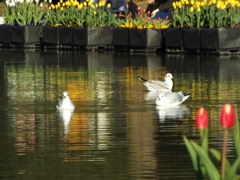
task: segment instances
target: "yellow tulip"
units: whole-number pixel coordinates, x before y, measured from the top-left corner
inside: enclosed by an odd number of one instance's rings
[[[104,5],[102,0],[101,2],[100,0],[99,5],[99,7],[102,7]]]
[[[94,15],[98,14],[96,13],[98,12],[94,11]]]
[[[61,12],[64,8],[62,7],[60,8]]]
[[[179,8],[182,8],[183,7],[182,4],[179,4]]]
[[[76,1],[74,2],[75,6],[76,6],[80,4],[78,1]]]
[[[130,23],[129,27],[130,25],[130,28],[134,28],[135,27],[134,23]]]
[[[107,8],[111,8],[111,4],[109,2],[107,5]]]
[[[190,12],[193,12],[194,11],[194,7],[192,7],[194,6],[190,7]]]
[[[154,26],[152,25],[150,25],[146,28],[154,28]]]
[[[200,7],[198,7],[197,10],[199,13],[201,11]]]
[[[63,0],[60,0],[60,3],[63,3]]]
[[[161,29],[165,29],[169,27],[168,25],[161,25],[160,29],[161,27]]]
[[[124,25],[120,25],[120,27],[124,28],[126,26]]]
[[[78,11],[79,10],[82,8],[82,4],[79,4],[77,7]]]
[[[232,3],[232,5],[233,7],[237,5],[237,2],[234,0]]]
[[[83,6],[87,6],[87,4],[84,0],[83,5]]]
[[[172,4],[174,9],[176,9],[176,3],[174,1]]]
[[[197,1],[196,3],[196,7],[200,7],[201,6],[201,2]]]

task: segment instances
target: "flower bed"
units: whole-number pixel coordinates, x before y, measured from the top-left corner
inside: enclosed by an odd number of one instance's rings
[[[9,37],[0,38],[0,44],[32,44],[40,43],[43,47],[52,46],[58,47],[61,46],[75,47],[98,46],[115,46],[115,48],[122,46],[129,48],[143,48],[150,47],[166,49],[170,52],[172,51],[179,52],[217,52],[225,50],[230,51],[240,51],[240,45],[238,38],[240,31],[237,27],[239,26],[240,2],[233,0],[224,1],[208,0],[204,0],[201,2],[190,0],[183,0],[173,3],[174,10],[172,11],[173,21],[160,19],[154,20],[150,18],[150,14],[144,10],[136,9],[136,17],[129,13],[120,13],[117,15],[110,12],[110,5],[102,2],[95,4],[88,0],[82,3],[75,0],[69,0],[65,2],[61,0],[58,4],[54,5],[50,2],[26,1],[16,1],[7,1],[6,12],[4,16],[6,25],[0,27],[0,31]],[[6,28],[10,29],[11,33],[7,32]]]

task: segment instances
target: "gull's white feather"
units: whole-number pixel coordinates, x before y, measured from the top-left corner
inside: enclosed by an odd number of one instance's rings
[[[173,83],[172,79],[173,77],[171,73],[167,73],[165,76],[165,81],[161,81],[149,80],[143,79],[145,78],[138,77],[138,81],[139,79],[143,84],[144,85],[146,86],[149,91],[162,91],[167,92],[171,91],[173,87]]]
[[[75,109],[75,107],[71,99],[69,98],[68,94],[69,93],[65,91],[63,94],[63,96],[58,102],[58,106],[57,104],[56,108],[61,110],[64,109]]]
[[[180,90],[180,92],[175,92],[161,93],[159,94],[159,98],[156,99],[156,105],[158,105],[173,106],[182,104],[187,99],[190,97],[190,93],[183,94]]]

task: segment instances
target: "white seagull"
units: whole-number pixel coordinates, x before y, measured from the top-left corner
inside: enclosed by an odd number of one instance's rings
[[[156,99],[156,105],[167,105],[165,106],[171,105],[176,106],[174,105],[179,105],[185,101],[185,100],[189,98],[191,93],[189,92],[184,94],[181,91],[176,93],[177,92],[170,93],[172,92],[165,93],[161,93],[159,94],[159,98]]]
[[[146,86],[149,91],[163,91],[167,92],[172,90],[173,84],[172,78],[173,78],[172,74],[171,73],[167,73],[165,76],[165,81],[161,81],[147,80],[143,78],[139,77],[138,76],[138,80],[139,80]]]
[[[55,107],[60,110],[64,110],[66,109],[71,110],[75,109],[75,107],[71,99],[69,98],[68,93],[66,90],[64,93],[63,91],[63,97],[58,101],[58,105]]]

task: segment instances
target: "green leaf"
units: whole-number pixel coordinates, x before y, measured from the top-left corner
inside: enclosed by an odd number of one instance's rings
[[[201,160],[201,161],[204,165],[207,171],[208,175],[211,180],[220,180],[220,175],[217,169],[212,162],[208,155],[203,148],[194,142],[191,142],[191,143],[196,151]]]
[[[236,177],[236,171],[240,163],[240,158],[239,156],[232,166],[226,173],[226,175],[225,180],[231,180]]]
[[[236,118],[235,125],[233,131],[234,135],[234,139],[235,149],[238,156],[239,158],[240,156],[240,139],[239,126],[238,115],[236,112]]]
[[[186,137],[187,136],[183,136],[183,139],[190,155],[193,165],[195,172],[196,178],[200,180],[201,179],[203,179],[202,176],[201,170],[199,166],[199,163],[197,154],[194,148],[190,142]]]
[[[210,151],[217,161],[220,163],[222,158],[222,153],[219,151],[215,149],[210,149]],[[228,159],[226,157],[226,173],[231,167],[231,165]]]

